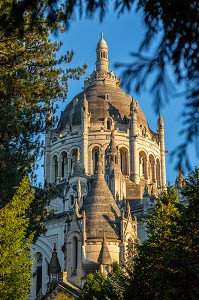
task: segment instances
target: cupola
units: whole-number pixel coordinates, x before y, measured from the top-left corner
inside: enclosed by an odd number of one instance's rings
[[[103,37],[103,33],[101,33],[101,38],[97,45],[96,54],[97,54],[96,67],[96,71],[100,73],[104,73],[108,72],[108,46],[106,42]]]

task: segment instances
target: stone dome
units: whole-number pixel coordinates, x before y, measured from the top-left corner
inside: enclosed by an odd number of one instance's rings
[[[65,129],[68,123],[72,124],[73,126],[81,124],[81,114],[83,107],[84,97],[84,93],[86,94],[86,98],[88,102],[88,110],[91,114],[91,122],[96,123],[103,122],[107,118],[111,117],[117,125],[122,124],[125,130],[129,122],[130,109],[130,105],[132,100],[131,96],[122,91],[121,87],[115,86],[101,85],[97,83],[85,89],[84,92],[77,94],[73,99],[66,107],[62,113],[58,124],[57,131]],[[138,104],[137,108],[137,112],[138,124],[148,126],[148,124],[145,116]]]
[[[107,67],[107,71],[103,72],[93,71],[90,77],[85,79],[84,91],[76,95],[72,100],[66,107],[62,113],[56,131],[57,132],[64,130],[70,123],[72,126],[81,125],[81,116],[84,105],[84,97],[86,97],[88,104],[88,111],[90,114],[90,122],[95,123],[104,122],[105,119],[112,118],[115,123],[115,127],[125,131],[128,127],[129,120],[130,116],[130,108],[132,100],[132,97],[125,93],[120,86],[120,82],[119,78],[115,76],[113,72],[109,72]],[[150,130],[152,134],[156,135],[149,127],[145,116],[143,112],[136,102],[136,106],[138,126],[143,125]],[[108,47],[103,35],[98,44],[97,49],[102,46],[106,48],[108,54]],[[104,63],[103,60],[105,59],[97,57],[96,64],[99,66]]]

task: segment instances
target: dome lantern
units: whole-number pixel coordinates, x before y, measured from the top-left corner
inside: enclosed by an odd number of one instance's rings
[[[104,73],[108,72],[108,46],[106,42],[103,37],[103,31],[101,34],[101,38],[97,45],[96,53],[97,55],[96,67],[96,71],[100,73]]]

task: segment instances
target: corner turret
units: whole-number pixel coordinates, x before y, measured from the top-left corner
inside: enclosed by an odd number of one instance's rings
[[[49,265],[49,269],[48,269],[50,280],[50,285],[52,285],[58,282],[59,280],[59,274],[61,271],[61,269],[59,261],[57,256],[56,245],[55,243],[54,246],[54,247],[51,259]]]

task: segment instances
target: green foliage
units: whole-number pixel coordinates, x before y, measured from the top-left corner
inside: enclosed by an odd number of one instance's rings
[[[114,300],[123,300],[124,298],[124,294],[125,290],[128,286],[129,282],[129,279],[127,275],[117,262],[112,263],[112,271],[109,273],[107,278],[101,273],[100,272],[92,273],[88,275],[81,294],[80,296],[80,300],[89,299],[93,300],[94,299],[101,300],[99,299]]]
[[[120,300],[124,300],[125,290],[128,289],[130,283],[129,278],[127,274],[117,262],[114,262],[112,265],[112,272],[108,274],[107,280],[108,282],[109,291],[109,295],[110,299]]]
[[[130,295],[134,295],[134,299],[198,299],[199,295],[199,246],[199,220],[198,215],[199,169],[197,168],[187,178],[184,193],[189,201],[187,208],[178,202],[178,197],[174,187],[168,187],[167,192],[164,192],[162,196],[158,198],[154,213],[150,215],[147,221],[148,239],[138,246],[138,254],[134,260],[134,270],[129,287],[126,292],[125,299],[129,299]]]
[[[63,293],[60,293],[53,298],[55,300],[75,300],[75,298],[73,296],[67,295]]]
[[[28,210],[33,199],[28,178],[25,177],[22,181],[20,185],[16,190],[12,200],[3,208],[0,211],[0,299],[9,300],[24,300],[29,294],[31,274],[31,265],[32,263],[29,258],[30,254],[30,248],[31,236],[26,239],[26,231],[28,227],[29,220],[26,216],[26,211]]]
[[[40,154],[42,154],[42,141],[41,136],[49,126],[53,126],[55,120],[50,116],[55,112],[58,99],[63,101],[67,98],[68,84],[68,79],[78,79],[84,71],[86,66],[74,68],[68,68],[68,63],[70,63],[73,57],[73,51],[68,51],[63,55],[59,54],[62,44],[61,42],[52,43],[48,35],[56,28],[48,23],[43,13],[37,15],[36,19],[32,24],[31,14],[33,11],[28,10],[23,16],[24,20],[23,29],[23,36],[13,28],[9,35],[6,34],[6,29],[1,22],[0,29],[0,208],[5,206],[12,198],[15,192],[15,187],[18,186],[24,176],[28,174],[32,175],[33,170],[36,166],[35,162]],[[44,191],[36,188],[34,200],[31,205],[28,215],[30,219],[30,225],[28,228],[28,234],[35,231],[35,237],[43,230],[41,222],[45,216],[44,208],[47,203],[47,199],[52,192],[52,188]],[[4,22],[12,7],[20,3],[20,1],[7,0],[1,2],[0,18],[4,18]],[[56,26],[61,29],[61,25],[60,18],[57,17]]]
[[[18,185],[24,175],[31,172],[42,145],[40,134],[45,132],[46,125],[52,125],[53,121],[49,115],[55,111],[55,102],[58,100],[65,100],[67,95],[68,87],[68,78],[75,79],[79,79],[80,75],[84,72],[85,66],[74,68],[66,68],[66,66],[72,59],[74,51],[68,52],[64,55],[58,55],[62,45],[61,42],[52,43],[49,38],[49,31],[53,27],[47,26],[45,19],[41,18],[38,21],[39,25],[32,31],[28,26],[24,26],[23,39],[12,33],[7,37],[5,31],[0,28],[1,43],[0,50],[1,57],[0,60],[0,192],[0,203],[1,207],[12,198],[14,191],[14,187]],[[40,28],[43,28],[42,35],[40,35]],[[26,22],[30,21],[28,16],[26,16]]]
[[[102,300],[106,299],[107,291],[107,280],[105,276],[100,272],[95,272],[97,273],[91,273],[87,276],[86,281],[83,288],[82,292],[80,296],[80,300],[94,300],[92,299]]]

